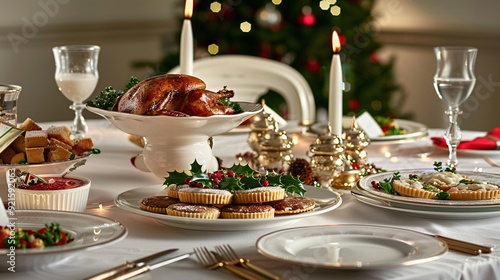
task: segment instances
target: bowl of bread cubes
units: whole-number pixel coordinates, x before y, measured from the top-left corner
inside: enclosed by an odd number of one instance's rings
[[[0,152],[0,170],[5,174],[11,169],[16,169],[33,174],[61,174],[77,163],[83,161],[93,153],[97,152],[91,138],[72,139],[70,129],[65,126],[57,126],[43,127],[28,117],[24,122],[18,125],[19,135],[7,146]],[[9,193],[6,175],[3,175],[0,179],[0,196],[5,203]]]

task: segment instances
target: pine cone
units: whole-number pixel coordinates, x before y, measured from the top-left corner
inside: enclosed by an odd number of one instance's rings
[[[310,164],[306,159],[300,158],[295,158],[290,161],[288,172],[294,176],[299,177],[299,178],[304,184],[311,185],[315,182],[314,181],[312,169]]]

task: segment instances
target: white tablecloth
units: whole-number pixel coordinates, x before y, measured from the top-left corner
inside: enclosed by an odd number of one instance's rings
[[[140,152],[140,148],[130,143],[124,133],[117,130],[105,120],[91,120],[89,124],[89,134],[102,153],[91,157],[85,166],[79,168],[73,174],[89,177],[92,181],[88,213],[101,215],[121,222],[128,230],[128,235],[124,240],[103,248],[82,252],[55,266],[27,272],[0,273],[0,279],[81,279],[117,265],[127,260],[132,260],[168,248],[179,248],[179,253],[191,252],[194,246],[213,246],[227,243],[233,246],[241,255],[250,258],[253,262],[272,269],[288,279],[500,279],[500,250],[477,257],[451,251],[437,260],[424,264],[386,269],[358,271],[350,271],[320,268],[308,265],[293,265],[271,260],[259,254],[255,247],[255,240],[264,234],[284,228],[304,226],[342,224],[367,224],[392,226],[437,234],[490,245],[500,246],[500,217],[472,220],[450,220],[428,219],[406,215],[366,205],[356,200],[348,192],[343,195],[343,203],[339,208],[327,213],[294,222],[286,226],[260,230],[227,232],[219,231],[198,231],[168,227],[155,220],[128,212],[115,206],[96,209],[98,202],[107,205],[119,194],[130,189],[162,184],[162,180],[134,168],[130,162],[130,158]],[[416,143],[391,146],[391,156],[381,152],[381,146],[372,145],[369,150],[369,161],[388,170],[431,167],[434,161],[446,162],[446,152],[432,147],[429,140]],[[209,271],[202,268],[193,255],[188,259],[158,269],[140,276],[136,279],[235,279],[223,270]],[[215,138],[214,154],[222,158],[227,166],[234,160],[237,153],[248,151],[245,134],[222,135]],[[491,168],[478,156],[461,156],[459,165],[460,170],[481,169],[485,172],[499,173],[500,169]],[[306,158],[305,152],[311,139],[306,139],[294,148],[294,156]],[[464,140],[480,133],[464,132]],[[418,157],[423,152],[429,152],[428,157]],[[437,130],[430,130],[431,134],[437,134]]]

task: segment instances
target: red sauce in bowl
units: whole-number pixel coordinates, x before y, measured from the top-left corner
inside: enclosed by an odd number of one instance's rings
[[[80,187],[84,185],[86,183],[82,180],[73,178],[51,177],[46,177],[42,178],[44,179],[49,183],[45,183],[41,182],[31,185],[27,186],[23,186],[22,189],[33,190],[59,190],[70,189]]]

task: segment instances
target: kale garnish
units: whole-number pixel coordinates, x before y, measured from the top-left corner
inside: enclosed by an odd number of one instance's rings
[[[233,108],[235,114],[244,112],[244,111],[238,102],[235,102],[231,101],[229,97],[225,98],[222,98],[218,101],[221,103],[226,106],[229,106]]]
[[[434,170],[438,172],[445,172],[456,173],[456,168],[454,167],[448,167],[448,166],[443,170],[442,162],[434,162]]]
[[[119,98],[132,87],[140,82],[138,78],[132,76],[128,82],[125,86],[123,90],[117,90],[110,86],[107,87],[96,96],[95,101],[88,101],[85,103],[89,106],[99,108],[99,109],[110,110],[114,107],[117,99]]]
[[[388,178],[386,178],[382,181],[379,182],[378,185],[381,189],[390,194],[397,195],[399,194],[394,190],[393,185],[392,185],[395,180],[399,180],[401,176],[400,176],[399,172],[394,172],[392,176]]]
[[[440,200],[451,200],[451,197],[449,193],[447,192],[439,192],[438,194],[437,192],[435,199]]]

